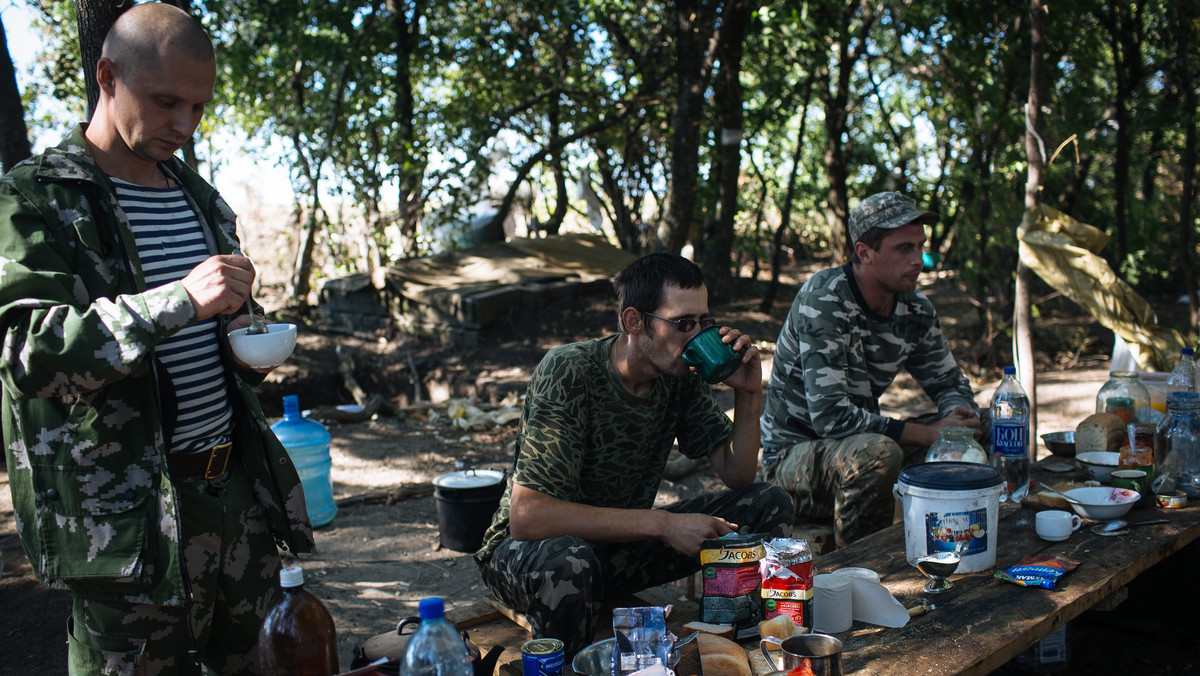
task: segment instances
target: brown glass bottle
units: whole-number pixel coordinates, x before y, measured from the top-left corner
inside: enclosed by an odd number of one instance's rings
[[[259,659],[263,676],[285,675],[290,676],[331,676],[339,672],[336,635],[332,617],[322,602],[303,588],[303,573],[299,566],[281,569],[280,576],[283,593],[265,617],[259,635]]]

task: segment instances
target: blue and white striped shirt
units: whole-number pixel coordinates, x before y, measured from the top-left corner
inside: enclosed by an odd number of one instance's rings
[[[218,320],[214,317],[181,330],[160,343],[155,352],[171,377],[178,401],[178,416],[168,450],[174,454],[204,450],[229,439],[232,431],[232,415],[217,336]],[[180,187],[154,188],[136,185],[113,178],[118,200],[130,220],[142,269],[149,289],[182,280],[194,268],[211,255],[197,216]]]

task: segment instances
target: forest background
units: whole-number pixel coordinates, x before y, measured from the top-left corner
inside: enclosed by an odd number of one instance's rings
[[[718,301],[734,296],[738,271],[777,271],[783,258],[843,260],[847,256],[846,219],[856,200],[879,190],[900,190],[943,217],[929,229],[931,258],[956,271],[982,322],[973,361],[1006,361],[1018,265],[1016,229],[1032,197],[1112,235],[1103,254],[1120,276],[1146,295],[1187,292],[1192,318],[1182,329],[1191,342],[1197,325],[1194,197],[1200,30],[1200,1],[1035,0],[890,2],[855,0],[570,0],[338,0],[180,0],[212,34],[218,49],[218,92],[186,157],[203,172],[220,171],[212,140],[221,134],[286,171],[291,205],[257,217],[286,234],[282,244],[257,255],[277,257],[288,271],[284,296],[303,311],[319,280],[498,237],[597,229],[630,252],[690,247]],[[92,68],[105,29],[128,3],[96,0],[8,0],[32,8],[40,56],[26,86],[19,88],[6,45],[0,52],[0,161],[6,169],[30,153],[30,134],[85,118]],[[773,282],[763,294],[764,308],[776,301]],[[1026,189],[1036,163],[1036,190]]]

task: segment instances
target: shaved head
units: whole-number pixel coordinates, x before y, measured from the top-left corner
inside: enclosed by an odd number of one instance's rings
[[[199,23],[185,11],[174,6],[160,3],[148,3],[134,6],[120,15],[110,30],[103,43],[101,57],[111,59],[118,72],[130,78],[144,72],[157,72],[173,57],[182,56],[195,61],[214,62],[215,58],[211,41]]]

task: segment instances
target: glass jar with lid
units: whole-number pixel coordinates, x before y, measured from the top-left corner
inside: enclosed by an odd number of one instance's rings
[[[1154,455],[1157,468],[1157,477],[1154,482],[1154,489],[1160,493],[1182,490],[1191,498],[1200,497],[1200,395],[1183,391],[1170,393],[1167,398],[1167,414],[1155,430]]]
[[[1111,412],[1122,418],[1126,423],[1141,422],[1151,422],[1153,413],[1150,404],[1151,398],[1149,390],[1140,380],[1137,372],[1127,371],[1112,371],[1109,379],[1099,391],[1096,400],[1096,412]]]
[[[987,455],[983,448],[974,438],[974,432],[971,428],[959,426],[940,427],[938,440],[933,443],[928,450],[925,458],[926,462],[957,461],[966,462],[987,463]]]

